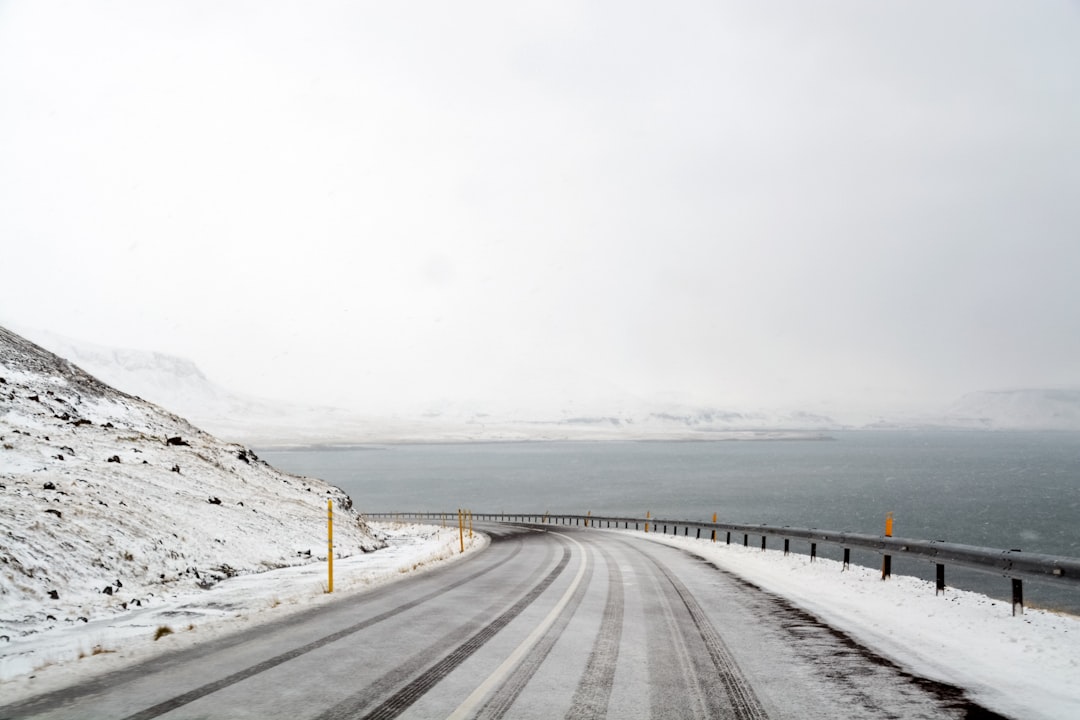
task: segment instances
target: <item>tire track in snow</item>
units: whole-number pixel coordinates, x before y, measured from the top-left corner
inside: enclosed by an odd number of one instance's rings
[[[506,607],[506,597],[517,597],[528,592],[535,582],[534,575],[528,575],[493,602],[456,627],[442,635],[422,649],[414,652],[404,661],[398,664],[364,687],[363,692],[354,693],[318,715],[319,720],[338,720],[342,718],[357,717],[378,703],[387,699],[409,682],[431,668],[436,659],[446,654],[447,649],[458,647],[490,622],[490,618]],[[554,556],[555,547],[547,544],[543,557],[537,564],[537,568],[546,568]]]
[[[622,573],[613,556],[600,545],[595,544],[604,559],[608,570],[608,594],[598,634],[587,662],[585,670],[572,698],[571,706],[565,717],[586,720],[606,717],[610,696],[612,691],[622,634],[624,610],[624,593]]]
[[[914,674],[783,597],[767,591],[751,582],[702,560],[709,567],[731,582],[736,602],[759,618],[762,632],[774,635],[793,656],[789,661],[806,663],[823,684],[821,694],[829,697],[834,705],[845,708],[845,714],[852,718],[902,717],[906,720],[952,718],[971,720],[1006,720],[1002,716],[971,700],[962,688]]]
[[[515,546],[512,552],[499,561],[423,596],[302,646],[281,654],[216,681],[174,697],[134,714],[127,716],[122,720],[150,720],[206,696],[230,686],[351,635],[439,596],[448,591],[472,581],[496,569],[513,559],[522,549],[521,539],[515,539]]]
[[[586,575],[558,619],[494,694],[481,707],[477,713],[476,720],[497,720],[504,717],[514,702],[548,656],[552,648],[561,636],[583,600],[594,573],[594,564],[590,564]]]
[[[564,551],[560,562],[537,584],[526,594],[496,618],[460,644],[451,652],[405,685],[374,709],[362,716],[364,720],[386,720],[397,717],[477,651],[538,598],[568,566],[571,554],[569,547],[564,544]],[[320,720],[332,720],[355,717],[371,700],[369,687],[318,716]]]
[[[671,586],[679,600],[679,604],[685,612],[704,645],[711,667],[703,667],[701,659],[691,653],[691,661],[701,669],[712,672],[699,672],[698,679],[705,683],[701,689],[708,717],[729,717],[738,720],[766,720],[767,715],[756,694],[738,666],[727,647],[691,592],[665,565],[650,554],[631,545],[635,551],[646,557],[662,578]],[[659,709],[653,707],[653,717],[664,716],[671,708]],[[717,681],[723,690],[722,698],[714,691]],[[685,635],[689,629],[682,625],[681,630]]]
[[[699,678],[686,647],[685,630],[681,626],[663,583],[663,577],[656,568],[635,556],[635,569],[642,580],[642,608],[645,615],[646,631],[645,635],[648,679],[649,718],[676,718],[684,719],[709,717],[707,709],[703,704]]]

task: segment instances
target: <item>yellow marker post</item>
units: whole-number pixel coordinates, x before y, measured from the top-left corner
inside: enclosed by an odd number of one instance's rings
[[[712,542],[716,542],[716,532],[715,527],[711,533],[711,538]],[[717,513],[713,512],[712,519],[714,525],[717,521]]]
[[[646,519],[644,531],[646,533],[650,532],[649,531],[649,525],[650,511],[647,511],[646,515]]]
[[[473,537],[473,514],[471,510],[468,510],[469,530],[469,535],[470,541]]]
[[[463,522],[463,512],[459,507],[458,512],[459,528],[459,532],[460,552],[463,553],[464,551],[464,545]]]
[[[587,511],[587,515],[585,521],[585,527],[589,527],[589,520],[591,517],[591,511]]]
[[[328,529],[328,584],[327,593],[333,593],[333,523],[332,500],[328,499],[327,503]]]
[[[882,580],[888,579],[891,575],[891,555],[887,554],[883,554],[882,576]],[[888,511],[886,518],[885,537],[892,537],[893,527],[893,513]]]

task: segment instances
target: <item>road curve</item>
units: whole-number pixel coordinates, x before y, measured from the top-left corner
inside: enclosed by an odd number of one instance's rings
[[[680,550],[609,530],[486,524],[492,545],[469,559],[281,621],[160,658],[57,693],[0,708],[0,718],[318,718],[731,718],[737,720],[792,718],[997,718],[969,701],[959,689],[914,676],[789,603]]]

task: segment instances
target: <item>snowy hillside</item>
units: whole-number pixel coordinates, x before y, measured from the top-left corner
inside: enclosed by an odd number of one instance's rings
[[[947,413],[946,424],[954,426],[993,429],[1042,430],[1080,430],[1080,389],[1022,389],[1020,390],[975,392],[965,395],[950,407]]]
[[[343,420],[342,412],[334,409],[297,406],[244,396],[230,391],[208,379],[192,360],[164,353],[109,347],[35,330],[28,334],[43,347],[79,366],[111,386],[154,403],[186,418],[198,426],[229,440],[246,443],[325,441],[321,426]],[[320,428],[310,436],[309,428]]]
[[[335,510],[335,556],[345,557],[383,547],[342,491],[321,481],[284,474],[265,464],[243,446],[223,443],[179,418],[137,398],[118,392],[66,361],[0,327],[0,643],[15,642],[26,635],[162,602],[172,593],[210,587],[223,578],[326,559],[326,499],[333,499]]]

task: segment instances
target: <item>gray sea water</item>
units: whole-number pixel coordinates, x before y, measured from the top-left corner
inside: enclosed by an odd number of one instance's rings
[[[722,522],[758,523],[882,534],[887,511],[895,515],[894,535],[1080,557],[1080,433],[1022,433],[947,431],[853,431],[833,433],[832,439],[768,441],[435,444],[263,450],[259,455],[282,470],[318,477],[343,488],[362,511],[452,511],[461,506],[479,512],[566,512],[658,517],[669,519],[708,520],[715,511]],[[1080,612],[1080,589],[1025,583],[1027,602]],[[1009,585],[1003,578],[949,569],[948,583],[1004,597]],[[896,562],[895,571],[931,578],[934,567],[920,563]],[[855,554],[854,560],[873,566],[880,558]],[[822,554],[838,557],[839,549]]]

